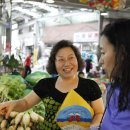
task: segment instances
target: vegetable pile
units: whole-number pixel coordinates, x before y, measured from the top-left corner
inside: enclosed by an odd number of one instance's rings
[[[36,112],[38,114],[43,116],[44,118],[45,116],[45,107],[43,102],[40,102],[40,103],[36,105],[32,108],[34,112]],[[34,130],[44,130],[44,127],[43,122],[40,122],[36,124],[36,129]]]
[[[10,113],[10,115],[8,119],[6,119],[2,116],[0,116],[0,128],[3,130],[36,130],[36,127],[35,127],[37,123],[45,121],[44,120],[44,118],[38,114],[36,113],[32,110],[28,111],[19,113],[14,111]]]
[[[0,130],[43,130],[43,124],[45,113],[45,107],[43,103],[44,102],[41,102],[35,106],[30,110],[29,111],[20,113],[16,112],[11,112],[9,119],[5,119],[4,117],[0,115]],[[26,94],[25,92],[27,89],[27,87],[24,81],[18,76],[14,76],[6,74],[5,74],[1,76],[0,77],[0,102],[3,102],[8,100],[12,100],[19,99],[26,95],[28,92]],[[31,90],[28,91],[30,92]],[[43,116],[40,116],[41,115]]]
[[[23,81],[22,82],[20,78],[14,77],[9,76],[11,75],[5,74],[1,76],[0,77],[0,102],[2,102],[6,100],[18,99],[22,97],[23,97],[24,93],[25,88],[26,90],[26,85]]]

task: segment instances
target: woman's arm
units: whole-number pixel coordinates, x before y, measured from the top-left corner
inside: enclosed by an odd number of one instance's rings
[[[91,124],[91,126],[99,126],[100,124],[100,122],[102,118],[104,111],[104,106],[102,98],[100,98],[96,100],[91,102],[91,105],[94,111],[94,116],[93,120]]]
[[[23,98],[24,99],[17,100],[17,103],[15,107],[15,111],[25,111],[31,108],[42,100],[40,98],[34,91],[31,91],[28,95]]]
[[[40,97],[33,91],[31,92],[26,96],[24,98],[17,100],[10,101],[1,103],[0,106],[0,114],[7,116],[6,117],[7,119],[10,114],[12,110],[13,111],[22,112],[27,110],[31,108],[35,105],[41,101]]]

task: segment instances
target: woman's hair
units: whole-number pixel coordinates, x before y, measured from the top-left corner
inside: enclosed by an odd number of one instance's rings
[[[118,107],[120,111],[124,110],[129,107],[128,104],[128,100],[130,92],[130,68],[129,70],[130,64],[130,20],[126,19],[119,19],[115,21],[105,26],[105,27],[101,34],[102,35],[106,36],[109,41],[114,47],[114,49],[116,53],[115,61],[115,65],[112,71],[110,78],[111,80],[112,78],[113,82],[118,83],[116,82],[120,83],[120,87],[119,102]]]
[[[84,65],[83,58],[82,60],[81,55],[78,49],[78,48],[75,47],[71,41],[66,40],[62,40],[57,43],[55,45],[52,49],[50,55],[47,66],[46,68],[48,73],[51,74],[57,74],[57,71],[55,65],[55,58],[57,53],[60,49],[68,47],[72,49],[77,59],[78,63],[78,71],[82,69]]]

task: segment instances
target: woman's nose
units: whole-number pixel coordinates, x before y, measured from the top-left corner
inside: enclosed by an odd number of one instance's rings
[[[69,65],[70,63],[70,61],[69,60],[65,60],[64,65]]]

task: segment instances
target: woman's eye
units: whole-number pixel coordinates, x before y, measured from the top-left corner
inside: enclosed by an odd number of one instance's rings
[[[69,60],[74,60],[76,58],[74,57],[70,57]]]
[[[71,57],[68,59],[73,59],[75,57]]]
[[[101,51],[101,55],[104,55],[106,53],[102,52]]]
[[[65,60],[63,59],[58,59],[59,62],[63,62]]]

